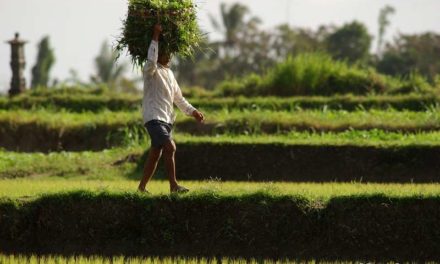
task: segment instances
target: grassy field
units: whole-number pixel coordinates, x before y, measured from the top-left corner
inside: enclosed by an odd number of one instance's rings
[[[180,114],[176,124],[177,131],[183,132],[216,134],[220,133],[257,134],[261,133],[272,134],[295,130],[320,131],[333,131],[337,132],[349,130],[365,130],[378,129],[388,131],[395,131],[410,132],[439,130],[440,126],[440,111],[433,109],[428,111],[420,112],[407,111],[361,110],[351,112],[343,110],[319,110],[278,111],[258,110],[230,111],[226,110],[210,112],[206,112],[206,125],[197,125],[192,118]],[[22,126],[34,126],[39,129],[68,131],[73,129],[80,130],[93,129],[99,127],[116,130],[136,126],[142,128],[141,112],[117,112],[105,111],[98,114],[90,112],[80,113],[42,111],[7,111],[1,110],[0,115],[0,122],[5,129],[16,129]]]
[[[28,256],[0,255],[0,263],[5,264],[20,264],[24,263],[29,264],[38,264],[42,263],[49,264],[280,264],[289,263],[294,264],[298,263],[305,264],[313,264],[317,263],[326,264],[346,264],[353,263],[353,261],[336,261],[298,260],[286,259],[282,260],[248,259],[238,259],[223,257],[225,258],[196,258],[174,257],[155,257],[145,258],[125,257],[123,256],[106,258],[98,256],[87,257],[83,256],[68,257],[56,256]],[[398,262],[384,262],[389,264],[400,263]],[[428,264],[435,262],[427,262]]]
[[[187,98],[195,106],[206,111],[210,111],[226,109],[231,110],[256,110],[254,109],[277,111],[292,111],[300,109],[323,109],[346,110],[351,111],[359,109],[392,109],[401,110],[424,111],[440,104],[440,97],[436,95],[409,94],[407,95],[372,95],[366,96],[344,95],[339,95],[326,97],[322,96],[302,96],[284,98],[278,97],[252,97],[252,98],[240,96],[236,97],[201,97]],[[7,110],[26,110],[47,109],[60,111],[61,110],[72,112],[84,112],[88,111],[97,112],[108,110],[113,111],[134,111],[140,109],[142,103],[140,95],[117,94],[113,93],[97,94],[83,92],[79,94],[72,92],[54,91],[48,90],[47,93],[35,95],[31,92],[19,96],[12,99],[0,97],[0,109]]]
[[[124,257],[123,256],[106,258],[97,256],[90,257],[80,256],[71,257],[53,256],[24,256],[0,255],[0,263],[5,264],[38,264],[42,263],[49,264],[212,264],[218,263],[237,264],[258,264],[265,263],[270,264],[293,263],[304,263],[303,261],[285,260],[268,260],[221,258],[212,259],[204,258],[166,257],[146,258]],[[320,262],[318,263],[348,263],[350,262]],[[306,261],[312,264],[319,262],[313,261]]]
[[[39,153],[0,152],[0,178],[20,178],[24,177],[33,178],[41,178],[53,176],[60,177],[67,179],[74,177],[81,177],[84,179],[91,179],[108,180],[127,177],[131,174],[136,164],[128,162],[122,162],[130,155],[142,156],[144,150],[139,147],[136,148],[118,148],[96,152],[85,151],[83,152],[65,152],[45,154]],[[120,160],[121,162],[118,166],[113,165]]]
[[[262,183],[248,182],[221,182],[213,180],[205,181],[182,181],[183,184],[193,191],[185,196],[202,196],[206,194],[212,195],[218,197],[236,197],[258,193],[263,193],[267,195],[275,197],[280,196],[300,196],[312,201],[327,201],[335,197],[356,196],[366,196],[383,195],[387,197],[403,198],[404,197],[440,197],[440,184],[382,184],[360,183],[295,183],[273,182]],[[138,183],[138,181],[134,180],[117,179],[111,180],[86,180],[81,177],[68,179],[50,177],[42,179],[18,179],[0,180],[0,197],[34,199],[42,195],[78,191],[105,192],[122,194],[127,193],[135,194]],[[161,196],[169,194],[169,185],[167,181],[152,181],[148,187],[153,196]]]
[[[116,179],[122,177],[133,177],[133,171],[140,158],[149,147],[149,138],[144,138],[140,141],[131,141],[129,146],[109,149],[98,152],[89,151],[73,152],[53,152],[48,154],[0,151],[0,178],[17,178],[26,177],[39,178],[47,176],[58,176],[66,178],[81,176],[85,179]],[[341,133],[307,133],[293,132],[285,135],[245,136],[225,135],[213,137],[207,136],[196,136],[181,134],[174,134],[178,150],[180,144],[191,145],[206,144],[206,143],[219,145],[241,143],[239,144],[276,145],[342,146],[376,147],[381,148],[402,148],[411,146],[426,147],[435,147],[440,146],[440,132],[434,132],[411,134],[392,133],[380,131],[349,131]]]
[[[139,95],[118,95],[99,90],[54,92],[40,90],[12,99],[0,98],[0,146],[5,147],[0,152],[0,251],[5,252],[43,252],[40,256],[0,255],[0,263],[297,263],[287,260],[275,262],[264,259],[268,256],[307,256],[310,260],[324,256],[334,259],[370,259],[385,262],[397,255],[408,261],[414,256],[423,261],[438,257],[439,234],[438,224],[440,193],[437,160],[440,155],[440,98],[432,94],[267,98],[199,98],[190,101],[206,113],[206,125],[199,125],[179,112],[174,137],[177,143],[178,179],[192,192],[181,196],[171,195],[162,164],[148,188],[151,196],[136,192],[149,139],[141,123],[140,100]],[[138,258],[116,257],[109,260],[99,256],[109,252],[115,256],[129,252],[145,253],[145,245],[164,258]],[[59,257],[58,253],[78,252],[86,255],[89,247],[97,253],[95,257]],[[220,259],[197,258],[193,256],[212,256],[232,256]],[[108,251],[98,251],[108,242]],[[233,256],[244,256],[250,259],[237,259]],[[218,242],[224,248],[215,248]],[[14,251],[22,246],[24,251]]]
[[[387,147],[422,146],[439,146],[440,132],[422,132],[413,134],[409,134],[393,132],[387,132],[380,130],[362,131],[352,130],[339,133],[329,132],[292,132],[284,134],[266,135],[233,135],[229,134],[214,136],[197,136],[186,134],[176,134],[175,139],[177,143],[203,143],[210,142],[216,144],[233,144],[237,142],[247,144],[267,144],[290,145],[334,146],[364,146]]]
[[[208,190],[196,191],[186,195],[143,195],[132,192],[108,191],[83,191],[47,193],[37,199],[30,197],[0,199],[0,245],[6,252],[23,253],[37,252],[41,255],[50,254],[76,254],[142,256],[221,256],[255,258],[290,258],[340,260],[370,259],[382,262],[394,259],[410,261],[438,260],[439,224],[438,220],[440,199],[438,186],[434,186],[434,193],[424,190],[420,192],[399,187],[395,188],[372,186],[370,193],[363,191],[357,195],[356,185],[348,187],[348,192],[341,186],[324,186],[322,193],[317,189],[306,185],[307,190],[315,192],[302,196],[292,190],[284,196],[281,189],[234,190],[225,192]],[[337,195],[327,196],[332,188],[337,189]],[[316,193],[323,194],[317,198]]]

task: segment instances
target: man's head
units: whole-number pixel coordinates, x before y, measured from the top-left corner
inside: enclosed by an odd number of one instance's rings
[[[160,48],[159,50],[158,59],[158,63],[159,63],[164,66],[167,66],[168,67],[170,63],[171,59],[172,56],[168,53],[164,52],[161,52]]]

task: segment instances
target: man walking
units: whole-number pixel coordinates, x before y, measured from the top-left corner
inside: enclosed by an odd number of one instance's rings
[[[175,158],[176,146],[172,136],[172,130],[175,119],[174,108],[174,103],[183,112],[187,115],[193,117],[200,123],[204,121],[204,115],[190,104],[183,96],[180,88],[169,66],[172,55],[159,51],[159,38],[163,28],[158,24],[154,26],[153,38],[148,51],[148,58],[143,70],[144,80],[143,113],[143,121],[151,139],[151,146],[149,154],[144,167],[143,176],[138,188],[139,191],[148,193],[146,186],[154,174],[156,170],[159,159],[163,154],[166,171],[170,185],[170,191],[173,193],[184,193],[190,190],[178,184],[176,177],[175,166]]]

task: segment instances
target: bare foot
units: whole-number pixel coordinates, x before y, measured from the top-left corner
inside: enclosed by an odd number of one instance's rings
[[[171,193],[179,193],[181,194],[186,193],[190,192],[188,191],[190,190],[182,186],[177,185],[176,187],[172,188],[171,189]]]
[[[138,192],[145,194],[152,194],[150,192],[145,189],[138,188]]]

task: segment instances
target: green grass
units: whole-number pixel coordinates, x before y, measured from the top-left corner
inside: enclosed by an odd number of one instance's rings
[[[24,263],[31,264],[38,264],[42,263],[47,264],[212,264],[217,263],[240,264],[271,264],[294,263],[306,263],[311,264],[320,263],[324,264],[329,263],[339,264],[348,263],[354,263],[351,261],[321,261],[309,260],[305,261],[287,260],[288,259],[280,260],[248,259],[232,258],[222,257],[224,258],[198,258],[176,257],[155,257],[141,258],[120,256],[107,258],[98,256],[87,257],[85,256],[65,257],[61,256],[40,256],[34,255],[30,256],[20,255],[6,255],[0,254],[0,263],[9,264],[20,264]],[[385,262],[391,264],[396,262]]]
[[[350,111],[362,109],[389,109],[419,111],[424,111],[438,105],[440,101],[438,97],[434,95],[408,94],[410,95],[374,95],[366,96],[346,95],[324,96],[310,96],[280,97],[246,97],[242,96],[213,98],[190,98],[191,103],[196,106],[206,110],[219,110],[226,109],[230,111],[247,109],[252,110],[290,111],[301,109],[321,109],[346,110]]]
[[[37,153],[24,153],[0,151],[0,178],[16,178],[27,177],[38,178],[48,176],[57,176],[67,178],[81,176],[85,179],[116,179],[122,177],[134,177],[133,171],[137,165],[138,160],[149,147],[149,143],[146,138],[143,142],[133,142],[132,146],[109,149],[98,152],[85,151],[79,152],[54,152],[49,154]],[[236,136],[232,135],[212,136],[194,136],[182,134],[175,134],[174,137],[177,143],[178,152],[180,144],[232,144],[236,143],[247,144],[307,145],[326,146],[372,146],[380,148],[397,148],[409,146],[432,147],[440,146],[440,132],[418,133],[414,134],[386,133],[382,131],[348,131],[341,133],[302,133],[296,132],[283,135],[268,135],[262,136],[248,135]],[[113,165],[119,161],[119,165]]]
[[[353,95],[333,96],[326,97],[322,96],[301,96],[282,98],[284,97],[218,97],[200,98],[200,96],[190,96],[198,90],[185,89],[184,93],[193,105],[205,110],[220,110],[224,109],[233,110],[241,110],[245,109],[252,110],[291,111],[299,109],[324,109],[347,110],[351,111],[359,109],[387,109],[392,108],[401,110],[424,111],[436,105],[440,105],[440,98],[435,95],[412,94],[402,95],[380,95],[358,96]],[[140,109],[141,105],[141,95],[118,93],[113,93],[106,90],[70,88],[63,88],[59,89],[48,89],[32,90],[11,99],[6,97],[0,97],[0,109],[8,110],[33,109],[65,110],[72,112],[82,112],[89,111],[98,112],[107,110],[114,111],[135,111]]]
[[[344,111],[300,111],[270,111],[260,110],[252,111],[249,110],[245,111],[222,111],[207,113],[207,124],[213,124],[217,126],[224,126],[226,131],[237,129],[239,133],[243,131],[250,133],[259,133],[263,132],[272,133],[278,130],[284,131],[297,130],[328,131],[360,130],[377,129],[396,131],[400,130],[404,131],[408,130],[413,131],[432,130],[440,128],[440,112],[436,110],[421,112],[372,110],[366,111],[360,110],[352,112]],[[184,122],[188,117],[179,119],[180,122]],[[265,127],[273,127],[269,128],[265,132]]]
[[[377,73],[375,69],[369,68],[366,69],[355,65],[350,65],[346,62],[332,59],[330,55],[322,53],[311,53],[307,54],[301,54],[295,57],[289,57],[284,61],[276,65],[272,68],[268,69],[267,73],[261,76],[253,74],[249,75],[237,80],[227,80],[219,84],[216,89],[225,96],[241,95],[248,96],[278,96],[319,95],[330,96],[338,94],[355,94],[360,95],[393,93],[394,94],[416,92],[422,94],[430,94],[435,93],[435,89],[424,77],[417,74],[411,75],[404,79],[400,79],[393,77]]]
[[[156,257],[144,258],[126,257],[122,256],[116,257],[106,258],[98,256],[89,257],[81,256],[70,257],[52,256],[16,256],[0,255],[0,263],[11,264],[20,264],[24,263],[33,264],[41,263],[50,264],[120,264],[194,264],[217,263],[217,259],[199,258],[171,257]],[[265,263],[269,264],[288,263],[299,263],[299,262],[287,260],[280,261],[243,259],[221,258],[221,263],[240,264],[254,264]],[[309,263],[316,263],[315,260]]]
[[[10,123],[12,124],[17,123],[28,124],[33,123],[39,125],[46,126],[49,128],[58,128],[62,127],[66,128],[83,127],[93,126],[97,124],[106,124],[110,126],[118,124],[121,125],[128,124],[141,121],[141,112],[116,112],[106,111],[98,113],[89,112],[81,113],[73,113],[61,111],[59,112],[54,112],[46,110],[26,111],[22,110],[8,111],[2,110],[0,113],[0,122]]]
[[[220,111],[206,112],[206,121],[205,126],[197,126],[193,119],[180,113],[176,123],[177,131],[186,132],[195,132],[199,131],[211,134],[225,133],[240,134],[252,134],[285,132],[294,130],[327,131],[362,130],[377,129],[392,131],[406,131],[410,132],[440,129],[440,111],[433,109],[423,112],[383,110],[360,110],[351,112],[342,110],[282,111],[256,110],[230,111],[226,110]],[[32,111],[14,110],[10,111],[0,110],[0,123],[6,127],[12,127],[29,124],[50,129],[65,130],[83,128],[92,129],[98,126],[105,126],[111,129],[123,129],[128,126],[137,126],[142,130],[142,120],[140,111],[132,112],[116,112],[106,111],[98,113],[88,112],[83,113],[53,112],[44,110]]]
[[[436,197],[440,196],[440,184],[382,184],[360,183],[296,183],[274,182],[263,183],[247,182],[221,182],[213,180],[206,181],[182,181],[181,183],[192,190],[187,196],[202,196],[207,194],[217,197],[237,197],[251,195],[257,193],[263,193],[267,195],[275,197],[288,196],[300,196],[312,201],[326,202],[335,197],[356,196],[366,196],[383,195],[387,197],[403,198],[406,197]],[[31,199],[35,199],[42,195],[79,191],[104,192],[119,194],[131,193],[135,194],[139,182],[136,180],[124,180],[120,179],[112,180],[91,180],[54,178],[50,177],[42,179],[12,179],[0,180],[0,197]],[[167,181],[158,181],[154,180],[147,186],[153,196],[161,196],[169,194],[169,185]]]
[[[294,193],[283,195],[277,190],[223,194],[211,191],[184,195],[162,196],[147,196],[131,193],[77,191],[67,193],[47,194],[37,199],[0,199],[0,208],[2,219],[0,226],[0,243],[6,247],[6,252],[25,253],[39,252],[48,254],[55,252],[65,255],[77,254],[153,256],[234,256],[244,257],[318,259],[340,260],[367,259],[383,262],[395,259],[420,262],[438,259],[439,226],[438,219],[440,198],[437,186],[435,195],[413,192],[408,197],[408,191],[400,186],[394,190],[373,188],[373,194],[367,194],[344,196],[340,194],[334,196],[329,200],[311,200],[310,196],[299,196]],[[336,184],[332,189],[343,189]],[[315,194],[317,189],[310,188]]]
[[[417,146],[439,146],[440,132],[428,132],[424,133],[407,134],[392,132],[385,132],[380,130],[362,131],[351,130],[340,133],[331,133],[293,132],[282,135],[230,135],[230,134],[214,136],[194,136],[186,134],[175,134],[176,142],[199,144],[207,143],[224,144],[226,143],[231,144],[237,143],[250,144],[266,144],[289,145],[303,145],[326,146],[355,146],[394,147]]]
[[[135,167],[135,163],[125,162],[117,166],[113,165],[115,162],[120,161],[131,155],[140,156],[143,152],[144,148],[138,147],[136,148],[121,148],[105,150],[101,152],[65,152],[45,154],[39,153],[28,153],[0,152],[0,178],[19,178],[23,177],[40,178],[50,176],[54,176],[61,177],[66,179],[80,176],[84,179],[95,179],[106,180],[124,177],[128,177],[132,174]]]

